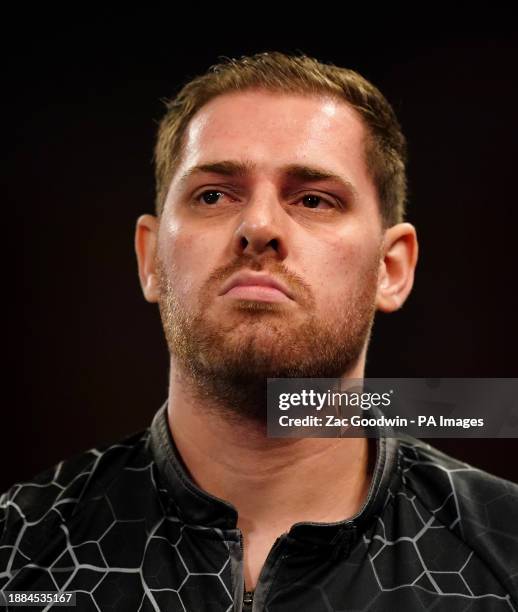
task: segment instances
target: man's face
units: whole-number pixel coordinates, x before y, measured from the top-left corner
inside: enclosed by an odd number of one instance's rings
[[[367,342],[375,307],[382,229],[376,191],[365,164],[365,129],[355,111],[345,104],[326,98],[248,91],[217,97],[201,109],[188,125],[182,159],[170,185],[159,228],[157,254],[161,314],[171,355],[199,378],[232,385],[270,376],[339,376],[354,369]],[[282,289],[257,285],[281,283]]]

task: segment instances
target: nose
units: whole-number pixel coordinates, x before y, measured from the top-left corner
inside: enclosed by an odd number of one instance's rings
[[[234,237],[234,252],[239,256],[245,255],[258,256],[264,253],[269,253],[282,261],[287,255],[287,247],[284,223],[285,212],[276,195],[271,191],[263,191],[261,195],[257,194],[250,198],[243,208]]]

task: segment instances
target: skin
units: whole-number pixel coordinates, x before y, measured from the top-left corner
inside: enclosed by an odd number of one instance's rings
[[[354,325],[361,316],[344,319],[344,310],[367,303],[363,317],[371,321],[375,310],[390,312],[401,307],[412,288],[418,245],[414,228],[405,222],[384,230],[376,190],[364,160],[365,127],[356,112],[345,103],[325,97],[290,95],[255,90],[219,96],[197,112],[187,128],[183,156],[172,180],[161,218],[145,214],[138,219],[135,242],[142,290],[148,302],[160,302],[167,335],[172,333],[164,316],[165,283],[174,296],[178,308],[185,313],[198,313],[201,300],[200,324],[221,332],[222,353],[213,355],[215,363],[251,346],[252,366],[264,375],[264,362],[280,368],[291,356],[289,343],[310,319],[321,325]],[[341,521],[359,511],[368,493],[372,456],[366,439],[267,438],[264,420],[257,412],[240,418],[235,405],[225,405],[225,396],[206,393],[178,346],[171,353],[168,423],[179,451],[194,481],[203,489],[235,505],[244,539],[245,589],[253,589],[274,540],[298,521]],[[294,299],[271,302],[217,294],[235,261],[245,262],[244,270],[256,264],[285,282]],[[198,165],[229,160],[246,164],[246,171],[235,177],[209,172],[189,173]],[[362,329],[360,350],[341,375],[363,378],[369,329]],[[293,177],[287,169],[293,165],[315,167],[339,178],[318,181]],[[219,192],[215,204],[206,204],[201,195],[204,191]],[[222,360],[219,376],[229,364]],[[304,198],[309,195],[321,196],[322,200]]]

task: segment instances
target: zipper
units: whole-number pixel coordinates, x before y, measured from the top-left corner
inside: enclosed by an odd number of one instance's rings
[[[243,603],[242,612],[251,612],[253,608],[253,605],[254,591],[245,591],[244,594],[243,599]]]
[[[242,612],[252,612],[255,592],[254,590],[250,591],[245,591],[245,584],[243,578],[243,593]],[[261,585],[261,579],[264,573],[265,567],[269,561],[273,558],[274,551],[278,546],[281,540],[286,536],[286,532],[276,539],[266,559],[258,579],[257,586]],[[240,531],[239,536],[242,562],[244,565],[244,549],[242,533]]]
[[[242,612],[252,612],[253,601],[254,591],[245,591],[245,584],[243,578],[243,593]],[[240,549],[241,551],[241,558],[244,567],[244,551],[243,536],[241,532],[239,534]]]

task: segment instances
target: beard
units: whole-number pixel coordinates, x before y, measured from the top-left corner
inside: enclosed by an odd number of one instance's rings
[[[157,256],[156,265],[158,280],[160,314],[170,354],[174,361],[189,377],[190,391],[195,398],[231,421],[251,420],[266,425],[266,378],[340,378],[354,368],[368,342],[374,318],[379,259],[374,257],[347,299],[327,312],[325,318],[316,316],[315,301],[311,289],[302,278],[291,272],[281,262],[243,255],[231,263],[216,269],[200,289],[197,308],[190,311],[183,305],[172,285],[162,260]],[[213,312],[220,284],[237,271],[244,270],[265,271],[287,284],[297,304],[297,313],[283,303],[237,300],[219,317]]]

